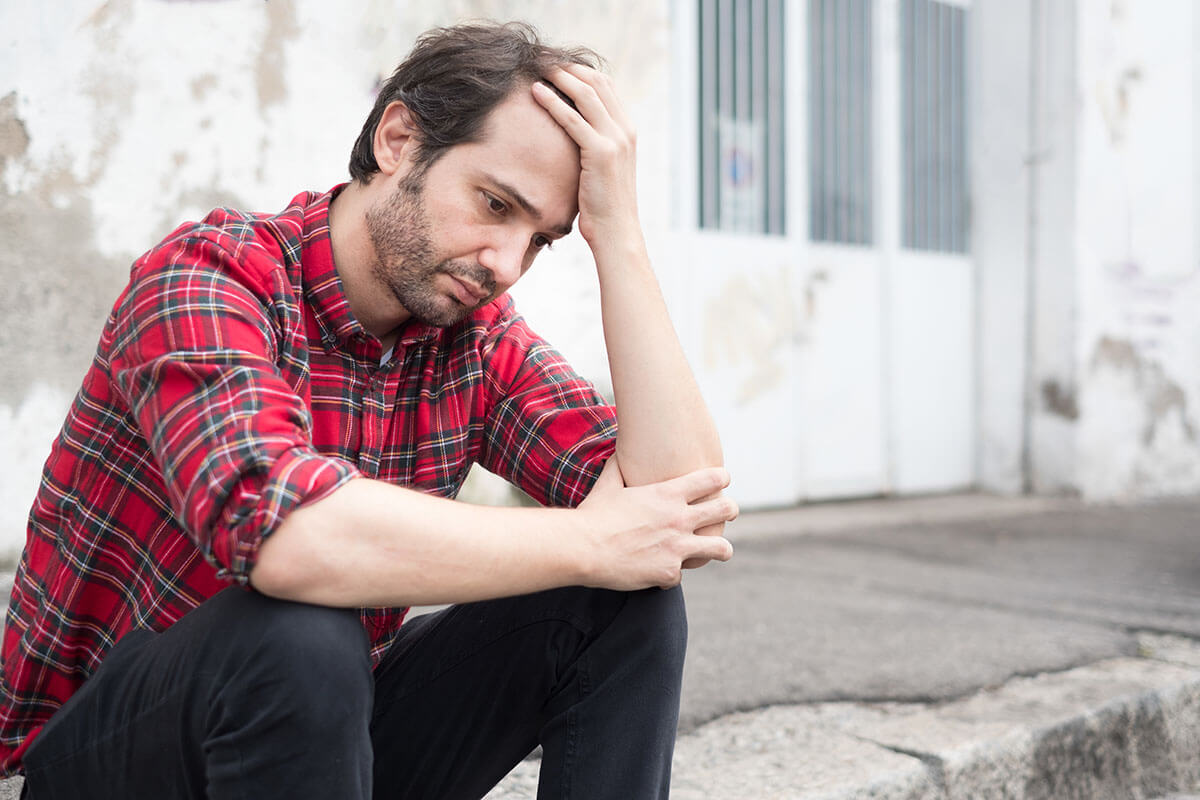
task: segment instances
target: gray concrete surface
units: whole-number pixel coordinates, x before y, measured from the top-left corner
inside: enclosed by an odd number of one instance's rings
[[[916,701],[946,700],[1014,676],[1063,669],[1107,658],[1136,654],[1136,629],[1200,635],[1200,503],[1173,503],[1133,509],[1082,509],[781,538],[737,542],[735,561],[687,575],[686,583],[692,634],[685,683],[684,730],[725,713],[773,704],[853,699]]]
[[[690,573],[685,581],[692,633],[673,786],[674,798],[838,800],[1019,800],[1196,799],[1200,782],[1200,498],[1127,508],[1085,507],[1071,501],[980,498],[969,496],[824,506],[747,516],[730,528],[738,552],[733,562]],[[534,798],[538,762],[524,761],[490,796],[489,800]],[[0,785],[0,800],[16,796],[11,782]]]
[[[752,798],[934,800],[1091,800],[1183,796],[1200,789],[1200,500],[1188,500],[1129,508],[1085,507],[1071,501],[955,497],[811,507],[749,516],[730,528],[737,550],[735,561],[687,575],[691,640],[673,785],[675,798]],[[538,764],[528,760],[489,796],[489,800],[533,798]]]

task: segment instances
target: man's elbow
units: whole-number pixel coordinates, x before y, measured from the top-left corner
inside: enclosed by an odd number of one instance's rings
[[[302,587],[306,584],[303,574],[303,567],[296,555],[298,549],[297,540],[302,537],[301,524],[294,513],[260,543],[255,562],[248,575],[250,585],[261,594],[283,600],[301,600]]]
[[[702,469],[725,466],[723,450],[718,438],[714,436],[710,440],[689,442],[687,446],[680,446],[655,452],[633,451],[632,447],[625,448],[618,439],[616,453],[626,485],[632,486],[653,483],[671,479]]]

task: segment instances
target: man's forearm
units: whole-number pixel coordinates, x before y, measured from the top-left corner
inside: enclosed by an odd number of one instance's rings
[[[578,568],[582,558],[569,547],[580,540],[571,535],[569,511],[558,509],[493,508],[452,501],[366,479],[356,479],[319,501],[296,510],[263,542],[250,577],[253,586],[272,596],[331,606],[399,606],[465,602],[531,592],[585,581]]]
[[[718,468],[694,472],[680,478],[635,489],[624,488],[614,461],[606,467],[587,499],[577,509],[503,508],[470,505],[363,478],[352,480],[325,497],[296,509],[262,542],[249,581],[262,593],[284,599],[341,607],[398,606],[469,602],[574,585],[630,590],[678,583],[682,563],[694,558],[728,559],[732,551],[725,540],[692,534],[697,529],[733,518],[737,506],[725,499],[701,501],[727,485],[728,474]]]
[[[680,346],[647,254],[637,211],[636,170],[636,132],[608,77],[583,65],[569,65],[546,76],[558,90],[571,98],[574,108],[539,81],[531,87],[534,96],[580,147],[579,230],[593,252],[600,281],[603,325],[619,420],[617,455],[627,485],[643,485],[723,462],[718,434]]]
[[[602,317],[619,422],[617,449],[622,472],[628,485],[640,485],[680,475],[700,467],[722,465],[723,457],[717,430],[681,348],[638,229],[633,231],[615,244],[594,248],[601,289]]]

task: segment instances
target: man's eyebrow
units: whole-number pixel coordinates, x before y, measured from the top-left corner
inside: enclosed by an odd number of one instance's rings
[[[524,211],[540,222],[545,218],[542,212],[538,209],[514,187],[489,174],[485,178],[495,185],[497,189],[511,197]],[[550,230],[565,237],[569,235],[574,227],[569,223],[565,225],[555,226]]]

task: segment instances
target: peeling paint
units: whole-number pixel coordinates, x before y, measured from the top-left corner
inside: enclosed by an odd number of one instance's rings
[[[94,62],[86,73],[80,76],[83,90],[90,99],[96,111],[90,136],[92,146],[83,183],[93,187],[101,178],[108,166],[110,157],[120,140],[124,121],[130,118],[138,80],[126,61],[116,58],[109,58]],[[126,0],[122,2],[107,2],[93,14],[86,25],[99,52],[115,53],[124,50],[123,37],[132,13],[131,4]]]
[[[1143,68],[1136,64],[1127,66],[1109,80],[1096,87],[1097,102],[1112,144],[1117,147],[1125,142],[1135,86],[1143,80]]]
[[[185,221],[197,221],[214,209],[222,207],[241,209],[249,209],[251,205],[235,193],[219,187],[201,187],[179,191],[173,207],[159,219],[156,227],[165,235]],[[153,242],[147,242],[148,247]]]
[[[268,25],[257,60],[255,72],[256,86],[260,112],[273,105],[283,102],[287,97],[287,88],[285,54],[285,45],[296,37],[299,31],[294,3],[290,0],[273,0],[264,4],[268,20]]]
[[[30,141],[29,136],[23,121],[17,115],[17,92],[11,92],[0,99],[0,172],[3,172],[8,160],[23,155],[28,148]]]
[[[1043,407],[1050,413],[1072,421],[1079,419],[1079,412],[1076,393],[1074,388],[1062,386],[1057,380],[1050,379],[1043,382],[1041,386],[1043,403]]]
[[[829,282],[829,275],[824,269],[817,269],[812,272],[805,281],[804,290],[804,294],[805,314],[808,319],[812,319],[816,315],[817,309],[817,301],[819,294],[819,288]]]
[[[0,250],[0,285],[5,286],[0,311],[9,323],[0,328],[0,403],[15,406],[23,400],[29,387],[39,383],[74,391],[93,351],[98,333],[97,321],[103,319],[126,271],[101,257],[94,247],[94,221],[78,180],[65,168],[56,168],[41,174],[29,190],[12,195],[0,185],[0,239],[6,243]],[[22,161],[31,141],[23,121],[17,116],[15,92],[0,99],[0,163]]]
[[[1179,384],[1171,380],[1157,362],[1143,359],[1130,341],[1103,336],[1097,343],[1090,361],[1090,368],[1093,373],[1108,369],[1124,373],[1131,379],[1144,413],[1143,423],[1141,429],[1141,444],[1146,447],[1153,446],[1159,427],[1175,413],[1188,441],[1197,443],[1196,425],[1188,414],[1187,393]]]
[[[0,563],[11,563],[19,553],[25,539],[24,532],[26,520],[40,481],[40,468],[49,453],[53,437],[61,424],[70,402],[71,394],[43,383],[36,383],[30,386],[24,398],[17,404],[0,403],[0,441],[4,448],[6,462],[22,465],[25,469],[8,473],[0,484]]]
[[[772,271],[755,275],[740,274],[730,278],[706,303],[702,323],[703,355],[706,368],[711,371],[723,366],[733,368],[737,380],[736,403],[745,405],[778,387],[785,372],[781,359],[787,358],[796,330],[792,302],[792,268],[781,266]]]
[[[0,251],[0,284],[6,288],[0,309],[8,323],[0,328],[0,403],[15,405],[23,398],[26,388],[38,382],[73,391],[91,359],[102,323],[127,274],[127,262],[104,258],[94,245],[95,224],[90,205],[72,174],[62,169],[43,176],[31,190],[15,196],[0,191],[0,237],[6,244]]]
[[[194,78],[190,83],[190,87],[193,99],[197,101],[203,101],[208,95],[218,84],[218,80],[216,75],[212,73],[207,73]]]

